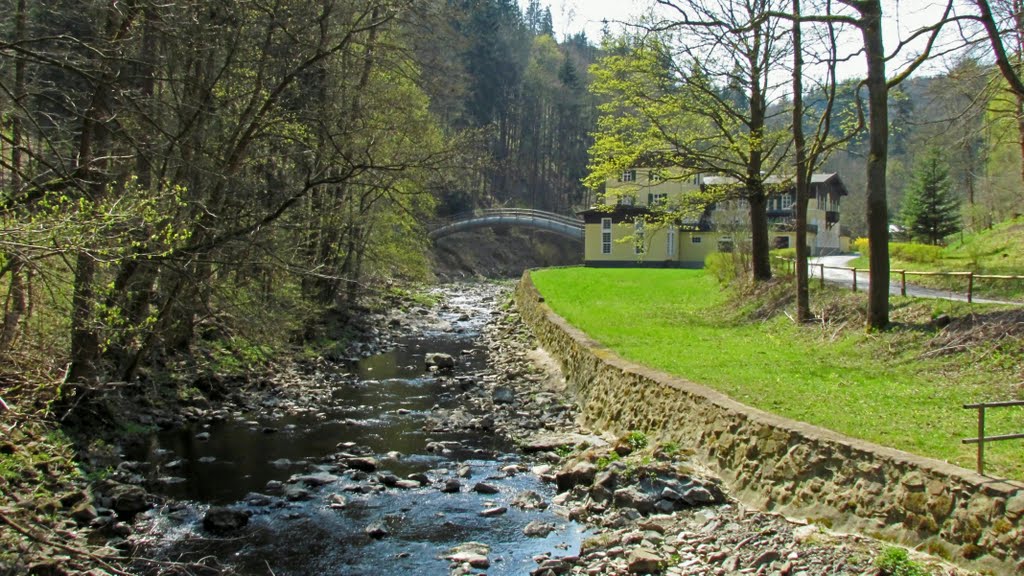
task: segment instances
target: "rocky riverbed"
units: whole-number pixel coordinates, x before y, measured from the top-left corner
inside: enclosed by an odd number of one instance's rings
[[[583,427],[556,365],[538,346],[509,302],[510,285],[476,284],[441,289],[437,306],[397,310],[374,320],[381,329],[368,332],[366,341],[320,362],[278,375],[274,385],[195,407],[162,423],[167,429],[120,463],[76,505],[75,521],[95,528],[93,540],[134,555],[133,572],[149,574],[403,574],[414,570],[426,574],[769,574],[773,575],[884,574],[873,563],[886,544],[862,536],[833,534],[825,527],[750,510],[732,500],[685,446],[662,444],[640,432],[614,439]],[[935,574],[969,574],[929,557],[918,557]],[[167,413],[141,414],[143,418],[168,419]]]
[[[748,509],[723,493],[718,482],[701,464],[688,458],[686,446],[656,445],[642,434],[592,441],[597,432],[582,427],[555,365],[540,349],[514,310],[504,310],[485,331],[493,367],[498,375],[489,396],[485,389],[468,392],[466,402],[482,404],[494,417],[497,427],[552,466],[540,470],[545,479],[556,484],[558,495],[552,500],[568,517],[586,524],[589,533],[578,553],[563,558],[539,558],[535,574],[640,574],[703,575],[762,574],[781,575],[884,574],[873,562],[888,544],[867,537],[833,533],[825,527]],[[971,574],[938,559],[910,552],[910,556],[936,574],[962,575]],[[496,404],[494,390],[514,389],[516,402]],[[549,433],[536,435],[538,427]]]

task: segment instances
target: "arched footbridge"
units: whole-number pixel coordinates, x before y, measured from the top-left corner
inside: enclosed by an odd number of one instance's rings
[[[584,220],[555,213],[531,209],[497,208],[495,209],[482,209],[455,215],[449,219],[437,222],[430,228],[428,236],[434,240],[459,232],[482,227],[506,225],[530,227],[549,231],[580,241],[584,240]]]

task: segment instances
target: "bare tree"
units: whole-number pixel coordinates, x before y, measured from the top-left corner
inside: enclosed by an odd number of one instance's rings
[[[793,0],[792,8],[793,66],[792,76],[793,80],[792,128],[794,145],[796,201],[796,272],[797,318],[800,323],[812,319],[809,296],[807,232],[807,215],[811,176],[826,159],[831,152],[844,145],[863,128],[863,114],[857,109],[857,126],[849,128],[839,137],[832,136],[835,117],[836,92],[838,85],[836,72],[839,61],[836,22],[832,21],[823,22],[813,44],[820,48],[815,54],[815,63],[825,65],[823,77],[816,87],[823,103],[809,119],[804,104],[804,52],[802,11],[800,0]],[[809,122],[814,126],[808,146],[804,124]],[[825,0],[826,15],[831,12],[831,0]]]

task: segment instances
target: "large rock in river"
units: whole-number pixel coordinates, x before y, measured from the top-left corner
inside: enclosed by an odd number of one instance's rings
[[[425,354],[425,365],[428,367],[435,367],[438,369],[445,370],[454,368],[456,363],[454,357],[449,354],[436,352],[435,352]]]
[[[556,473],[555,478],[558,491],[563,492],[567,491],[578,485],[582,485],[589,486],[594,480],[597,473],[597,467],[592,463],[588,461],[580,461],[570,465]]]
[[[526,440],[522,444],[522,449],[526,452],[532,452],[553,451],[559,448],[594,447],[605,447],[609,444],[598,436],[573,433],[542,433],[533,436]]]
[[[215,506],[210,508],[205,515],[203,519],[203,525],[206,530],[216,533],[222,533],[234,531],[243,527],[248,523],[251,513],[247,511],[228,507]]]

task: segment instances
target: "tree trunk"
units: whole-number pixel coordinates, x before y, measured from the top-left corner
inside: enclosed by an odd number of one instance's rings
[[[9,272],[11,276],[0,341],[0,349],[6,350],[10,347],[16,337],[21,319],[26,310],[26,298],[22,274],[25,269],[25,261],[20,253],[14,252],[5,255],[9,262]],[[22,186],[23,150],[22,109],[26,89],[25,82],[25,56],[16,57],[14,94],[15,108],[11,118],[11,178],[10,182],[12,195],[18,195]],[[25,41],[26,29],[26,0],[18,0],[15,21],[15,39],[18,43]]]
[[[4,319],[0,336],[0,351],[8,351],[18,335],[20,322],[26,311],[26,296],[25,285],[23,280],[24,266],[23,260],[17,255],[12,255],[9,270],[11,276],[4,313]]]
[[[1024,186],[1024,95],[1016,94],[1015,96],[1016,114],[1018,133],[1018,145],[1020,149],[1020,164],[1019,164],[1022,186]]]
[[[752,265],[753,281],[763,281],[771,279],[770,248],[768,237],[767,206],[767,197],[764,186],[763,163],[763,142],[767,111],[767,107],[761,85],[762,72],[755,63],[751,62],[750,132],[746,182],[750,209]]]
[[[869,96],[869,148],[867,162],[867,190],[866,213],[869,245],[870,279],[868,294],[867,326],[869,330],[885,329],[889,321],[889,283],[890,267],[888,249],[888,222],[886,176],[888,136],[888,90],[882,32],[882,10],[879,0],[868,0],[858,3],[863,23],[861,28],[865,49],[868,69],[866,82]]]
[[[796,170],[796,230],[795,237],[796,267],[797,322],[805,322],[812,319],[809,300],[808,256],[807,241],[807,203],[809,199],[809,174],[803,125],[802,74],[802,46],[800,0],[793,0],[793,44],[794,54],[793,77],[793,128]]]
[[[748,189],[753,191],[747,196],[750,209],[752,273],[754,281],[763,281],[771,279],[772,275],[770,261],[767,215],[767,198],[760,175],[748,184]]]
[[[92,313],[95,296],[93,286],[96,269],[96,263],[92,256],[83,251],[78,254],[76,261],[73,288],[71,328],[71,363],[65,381],[86,383],[96,380],[99,361],[99,337],[93,322]]]

